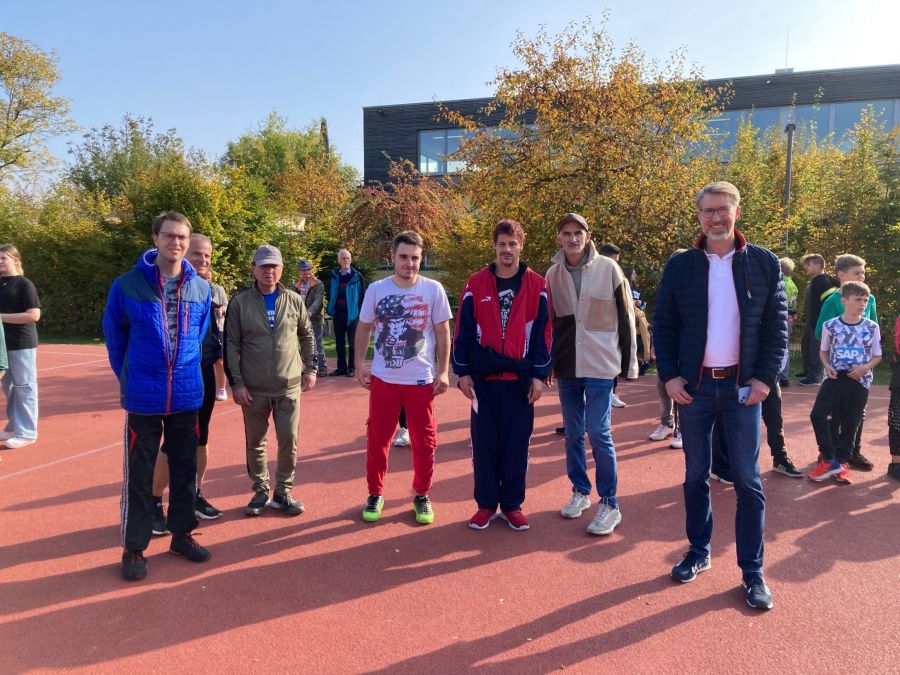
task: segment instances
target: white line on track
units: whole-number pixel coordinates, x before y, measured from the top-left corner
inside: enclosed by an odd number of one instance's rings
[[[52,370],[77,366],[108,361],[108,359],[95,359],[93,360],[67,364],[56,366],[44,368],[39,368],[36,372],[44,372]]]
[[[117,442],[99,447],[80,453],[57,459],[53,461],[27,468],[4,475],[0,475],[0,480],[8,479],[38,470],[46,468],[62,463],[92,455],[102,451],[117,447],[122,448],[122,441]],[[213,419],[223,416],[231,414],[241,409],[236,405],[233,409],[213,415]]]
[[[71,355],[84,356],[89,355],[97,350],[94,349],[89,352],[75,352],[55,351],[51,351],[41,350],[38,352],[42,355],[46,354],[61,355]]]

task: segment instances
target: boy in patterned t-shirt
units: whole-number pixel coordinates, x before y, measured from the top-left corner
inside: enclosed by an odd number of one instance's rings
[[[872,371],[881,360],[882,353],[878,323],[863,317],[870,295],[870,290],[863,282],[847,281],[842,284],[840,291],[843,315],[826,321],[822,327],[820,356],[827,376],[820,389],[810,416],[821,455],[818,465],[807,477],[818,483],[833,475],[838,483],[851,483],[848,461],[852,453],[857,430],[861,423],[873,377]]]

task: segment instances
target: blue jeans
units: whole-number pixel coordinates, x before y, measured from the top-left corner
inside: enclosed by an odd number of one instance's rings
[[[565,429],[565,443],[567,472],[574,489],[589,496],[592,488],[587,472],[584,434],[587,429],[595,463],[595,479],[598,495],[613,508],[618,508],[616,496],[617,480],[617,464],[615,450],[611,434],[611,396],[613,389],[613,379],[583,378],[566,378],[558,380],[559,395]]]
[[[7,423],[4,431],[13,433],[17,437],[33,439],[37,438],[38,400],[36,358],[37,348],[10,350],[8,354],[9,368],[3,376],[2,385],[6,398]]]
[[[685,387],[694,400],[690,405],[679,405],[679,419],[686,465],[683,489],[686,513],[686,531],[691,551],[700,555],[709,556],[713,523],[709,479],[711,460],[711,433],[714,421],[719,417],[728,440],[727,451],[737,502],[735,522],[735,536],[738,565],[744,573],[758,572],[762,571],[765,498],[761,483],[758,461],[760,439],[761,405],[745,406],[738,403],[735,378],[715,379],[704,376],[698,388],[691,383]]]

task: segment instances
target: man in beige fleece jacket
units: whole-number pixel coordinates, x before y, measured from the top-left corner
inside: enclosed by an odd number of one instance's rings
[[[546,275],[552,302],[553,347],[552,351],[553,373],[557,381],[564,422],[567,472],[572,484],[572,495],[560,513],[567,518],[578,518],[590,505],[591,483],[587,473],[584,435],[586,429],[591,445],[596,467],[595,482],[600,499],[599,509],[587,528],[589,534],[610,535],[621,520],[616,494],[617,482],[616,455],[611,433],[611,400],[614,377],[619,376],[634,379],[638,375],[633,301],[622,271],[615,261],[598,253],[592,241],[587,221],[579,214],[567,213],[559,220],[557,240],[561,247]]]

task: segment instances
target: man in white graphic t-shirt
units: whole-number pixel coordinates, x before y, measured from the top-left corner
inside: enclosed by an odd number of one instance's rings
[[[356,331],[355,353],[364,359],[374,327],[375,346],[370,375],[363,366],[356,369],[356,376],[361,385],[370,391],[367,431],[367,477],[369,496],[362,514],[363,520],[373,523],[379,519],[384,502],[382,493],[390,444],[401,408],[405,409],[413,456],[415,497],[413,503],[416,521],[422,524],[433,523],[434,513],[428,494],[431,487],[435,458],[437,428],[433,410],[434,397],[446,392],[449,382],[450,308],[446,293],[440,283],[419,275],[424,241],[415,231],[405,231],[395,236],[392,246],[394,273],[391,277],[372,283],[366,290]]]

